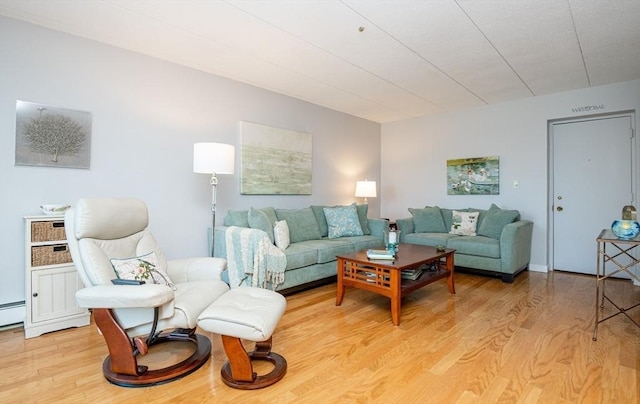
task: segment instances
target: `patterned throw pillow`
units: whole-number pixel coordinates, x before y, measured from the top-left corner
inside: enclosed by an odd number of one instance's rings
[[[359,218],[358,217],[356,205],[352,203],[352,205],[329,208],[323,208],[328,226],[328,236],[330,239],[342,237],[355,236],[362,236],[363,234]]]
[[[453,210],[452,215],[452,224],[450,234],[462,235],[471,236],[475,236],[476,234],[477,221],[479,216],[479,212],[462,212]]]
[[[273,231],[275,244],[280,250],[284,251],[290,244],[290,238],[289,229],[286,220],[282,220],[275,223]]]
[[[116,258],[111,258],[110,261],[118,279],[141,280],[147,283],[162,284],[169,286],[175,291],[177,289],[164,269],[159,266],[157,257],[154,251],[148,254],[136,257],[122,259]]]

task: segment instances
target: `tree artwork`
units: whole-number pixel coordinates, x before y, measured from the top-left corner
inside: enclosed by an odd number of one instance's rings
[[[50,154],[52,162],[58,162],[58,155],[72,155],[78,153],[81,149],[87,136],[83,127],[70,118],[59,114],[45,114],[33,119],[25,125],[24,133],[30,149],[34,152],[46,153]]]
[[[63,109],[22,101],[16,101],[16,152],[15,165],[44,166],[70,168],[89,168],[90,158],[91,128],[91,114],[87,112]]]

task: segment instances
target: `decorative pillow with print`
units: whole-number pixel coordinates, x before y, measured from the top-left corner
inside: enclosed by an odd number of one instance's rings
[[[449,233],[452,234],[470,236],[476,236],[476,230],[479,213],[477,212],[463,212],[454,210],[452,213],[452,224],[451,229]]]
[[[284,251],[290,244],[290,237],[288,225],[286,220],[282,220],[275,223],[273,231],[275,244],[280,250]]]
[[[177,288],[171,280],[165,270],[159,266],[157,257],[154,251],[145,255],[129,258],[111,258],[110,261],[118,279],[141,280],[147,283],[164,284],[170,287],[175,291]]]
[[[336,238],[352,236],[360,236],[364,235],[362,230],[355,203],[347,206],[341,206],[330,208],[323,208],[328,226],[328,238],[332,239]]]

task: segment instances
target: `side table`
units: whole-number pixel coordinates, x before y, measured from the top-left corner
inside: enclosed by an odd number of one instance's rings
[[[640,328],[640,324],[627,314],[628,311],[640,305],[640,301],[628,307],[622,307],[615,303],[605,292],[605,281],[612,276],[624,272],[640,283],[640,278],[631,270],[634,266],[640,264],[640,251],[635,251],[639,258],[634,257],[633,250],[640,245],[640,236],[634,238],[630,240],[623,240],[618,238],[608,229],[603,229],[597,238],[596,298],[595,327],[594,329],[593,340],[597,340],[598,325],[603,322],[622,313]],[[604,307],[605,300],[611,303],[618,311],[604,318],[600,319],[600,309]],[[607,271],[606,264],[609,262],[613,263],[616,267]],[[629,262],[625,264],[621,259],[626,256]],[[606,250],[609,246],[609,252]]]

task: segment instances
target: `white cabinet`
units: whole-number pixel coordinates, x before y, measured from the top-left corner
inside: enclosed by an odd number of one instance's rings
[[[90,319],[89,311],[78,306],[75,297],[76,292],[82,285],[69,252],[64,229],[64,216],[47,215],[45,216],[25,216],[25,251],[26,317],[24,325],[25,333],[25,338],[36,337],[44,333],[71,327],[88,326]]]

